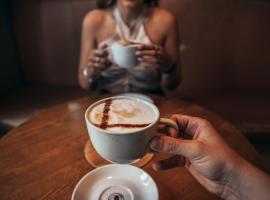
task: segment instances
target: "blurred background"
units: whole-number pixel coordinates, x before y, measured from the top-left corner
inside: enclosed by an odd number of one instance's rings
[[[267,168],[270,169],[270,56],[270,1],[261,0],[160,0],[160,6],[171,10],[176,15],[179,26],[181,61],[183,80],[179,88],[169,94],[199,104],[220,115],[240,129],[256,148],[264,161]],[[3,136],[11,128],[18,126],[42,110],[59,103],[92,94],[79,88],[77,76],[80,43],[81,23],[85,14],[96,7],[96,0],[59,0],[55,1],[47,0],[24,1],[14,0],[1,0],[0,5],[0,132]]]

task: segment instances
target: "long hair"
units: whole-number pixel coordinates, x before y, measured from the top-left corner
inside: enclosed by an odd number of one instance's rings
[[[98,8],[108,8],[114,5],[115,5],[116,1],[117,0],[96,0],[96,4]],[[144,3],[148,5],[149,6],[158,6],[159,2],[159,0],[144,0]]]

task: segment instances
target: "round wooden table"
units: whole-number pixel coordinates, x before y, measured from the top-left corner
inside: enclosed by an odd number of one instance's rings
[[[43,111],[29,121],[14,129],[0,140],[0,185],[1,189],[0,198],[4,200],[47,199],[63,200],[70,199],[75,186],[82,176],[90,171],[94,168],[86,162],[84,155],[84,147],[86,142],[89,138],[86,127],[84,117],[84,112],[89,105],[101,97],[88,97],[58,105]],[[255,150],[239,132],[232,125],[216,115],[199,106],[174,98],[167,98],[155,96],[151,96],[163,116],[167,117],[174,113],[179,113],[203,117],[211,121],[220,133],[229,144],[233,148],[248,160],[257,165],[259,164],[259,159]],[[184,167],[180,167],[160,172],[152,171],[151,162],[142,168],[151,175],[157,184],[160,196],[160,200],[188,199],[192,200],[203,199],[219,199],[218,197],[206,191],[189,173]],[[158,160],[167,155],[157,154],[153,160]]]

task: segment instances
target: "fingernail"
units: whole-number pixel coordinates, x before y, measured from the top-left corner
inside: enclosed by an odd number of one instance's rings
[[[135,51],[137,52],[134,54],[139,55],[141,54],[140,51]]]
[[[151,142],[150,147],[155,150],[157,150],[161,149],[162,145],[162,140],[159,138],[154,138]]]
[[[160,165],[158,163],[154,163],[153,162],[152,167],[155,171],[159,171],[160,169]]]

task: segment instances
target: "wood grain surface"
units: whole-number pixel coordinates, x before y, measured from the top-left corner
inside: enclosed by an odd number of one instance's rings
[[[14,129],[0,140],[0,199],[7,200],[49,199],[53,200],[70,199],[75,186],[80,179],[84,175],[93,169],[85,159],[84,154],[84,146],[89,138],[86,127],[84,116],[86,108],[101,97],[87,97],[58,105],[43,111],[29,121]],[[239,132],[229,123],[220,117],[199,106],[173,98],[168,98],[152,96],[156,105],[159,109],[162,117],[167,117],[174,113],[179,113],[203,117],[210,120],[224,138],[229,144],[233,148],[248,160],[257,165],[259,164],[259,159],[255,150]],[[160,200],[170,200],[179,199],[184,200],[211,199],[219,199],[218,197],[206,191],[188,172],[184,167],[180,167],[173,169],[160,172],[153,171],[150,163],[143,168],[153,177],[156,182],[159,190]],[[159,154],[153,159],[156,160],[169,156],[164,154]]]

